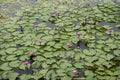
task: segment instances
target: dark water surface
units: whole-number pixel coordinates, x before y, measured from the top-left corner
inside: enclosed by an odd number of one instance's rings
[[[8,12],[6,14],[12,16],[12,17],[16,17],[16,12],[17,10],[22,10],[22,7],[26,7],[26,6],[33,7],[33,6],[39,5],[43,3],[43,1],[42,0],[38,3],[37,0],[26,0],[24,1],[24,4],[21,4],[21,1],[19,0],[15,2],[12,2],[12,3],[5,3],[5,4],[2,4],[0,5],[0,9],[5,9]],[[91,6],[96,6],[97,4],[99,4],[99,3],[103,3],[105,0],[92,0],[92,1],[89,1],[89,0],[84,0],[84,3],[83,0],[82,0],[82,2],[81,2],[81,0],[74,0],[74,4],[75,6],[83,6],[87,4],[90,4]],[[111,0],[113,3],[120,4],[120,1],[119,0]],[[68,5],[68,8],[70,8],[71,6],[70,6],[71,4],[65,4],[67,6]],[[46,1],[47,1],[47,0]],[[49,0],[48,0],[49,1]],[[82,3],[82,4],[81,4]],[[59,5],[58,6],[59,6]]]
[[[101,26],[105,26],[106,25],[110,26],[113,30],[118,31],[120,31],[120,28],[116,27],[118,23],[110,22],[101,22],[97,25]]]
[[[17,17],[16,16],[15,10],[22,10],[22,6],[23,8],[22,4],[18,3],[20,2],[17,2],[9,4],[4,4],[0,5],[0,8],[9,10],[6,12],[9,12],[5,14],[8,14],[13,17]],[[15,68],[13,69],[14,71],[19,73],[19,75],[26,74],[32,74],[33,72],[33,70],[31,66],[28,70],[27,68],[24,70],[22,70],[18,68]],[[119,31],[120,31],[120,28],[118,28],[116,27],[117,23],[102,22],[101,22],[97,25],[101,26],[108,25],[114,29],[112,30]],[[85,0],[84,4],[82,5],[89,4],[92,6],[96,6],[98,4],[103,2],[105,0],[97,0],[94,2],[90,2],[87,0]],[[72,46],[73,49],[79,46],[82,50],[85,49],[87,49],[87,46],[81,41],[78,42],[78,43]],[[26,6],[33,6],[37,5],[37,4],[36,0],[26,0],[26,4],[25,2]],[[55,24],[54,24],[50,22],[46,22],[47,25],[52,28],[56,27]],[[78,6],[82,6],[78,3],[80,3],[80,0],[73,0],[75,1],[75,5]],[[41,19],[38,20],[34,23],[37,24],[35,23],[40,23],[45,22]],[[119,0],[112,0],[113,2],[119,4],[117,1]],[[46,80],[44,79],[39,79],[42,80]],[[41,69],[40,67],[38,70]],[[30,79],[33,80],[35,79]],[[17,80],[19,80],[18,78]]]

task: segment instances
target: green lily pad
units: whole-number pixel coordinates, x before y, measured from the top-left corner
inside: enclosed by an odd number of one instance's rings
[[[12,54],[15,50],[16,52],[16,48],[10,48],[6,49],[6,52],[10,54]]]
[[[6,60],[9,61],[17,60],[17,59],[16,55],[10,55],[6,57]]]
[[[20,61],[13,61],[9,63],[9,66],[12,67],[19,67],[20,63]]]
[[[23,74],[25,75],[21,75],[20,78],[22,80],[29,80],[31,77],[31,75],[27,75]]]
[[[9,78],[9,80],[14,80],[18,77],[18,73],[12,72],[8,72],[7,74],[7,78]]]
[[[11,70],[13,68],[10,67],[8,62],[7,62],[5,63],[4,63],[0,65],[0,69],[5,70]]]

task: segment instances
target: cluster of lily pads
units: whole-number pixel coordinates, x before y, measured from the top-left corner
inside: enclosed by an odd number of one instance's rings
[[[68,10],[64,11],[51,10],[51,8],[43,7],[39,8],[39,7],[34,8],[29,10],[27,9],[20,18],[13,18],[12,21],[1,24],[0,29],[1,30],[0,35],[0,79],[7,80],[5,79],[14,80],[26,80],[33,79],[38,80],[42,79],[49,80],[70,80],[75,77],[84,77],[88,80],[119,80],[120,78],[120,41],[120,12],[119,7],[120,6],[116,5],[101,4],[95,7],[91,7],[90,5],[86,5],[82,7],[73,7]],[[102,22],[112,23],[116,25],[112,26],[109,25],[98,25]]]

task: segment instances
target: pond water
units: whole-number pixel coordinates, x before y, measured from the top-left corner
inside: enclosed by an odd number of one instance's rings
[[[16,11],[18,11],[22,10],[23,7],[27,7],[25,8],[29,7],[33,7],[37,5],[43,5],[43,1],[41,0],[40,1],[36,0],[26,0],[23,2],[20,0],[15,1],[17,2],[13,2],[5,3],[0,5],[0,9],[4,9],[5,11],[5,13],[3,13],[12,17],[16,17]],[[83,6],[87,4],[90,4],[91,6],[95,6],[100,3],[111,1],[114,3],[119,4],[120,4],[120,1],[118,0],[89,0],[91,1],[85,0],[73,0],[74,6]],[[65,4],[63,0],[62,2],[59,2],[58,7],[61,5],[68,6],[68,9],[71,7],[69,3],[66,4],[66,2]],[[56,1],[52,0],[51,1],[47,0],[46,2],[48,2],[44,5],[47,5],[47,3],[52,4],[54,5]]]
[[[6,15],[7,14],[10,15],[12,17],[16,17],[16,10],[22,10],[23,5],[18,2],[13,2],[15,3],[5,4],[0,5],[1,10],[2,9],[6,9],[7,11]],[[76,6],[82,6],[88,4],[92,5],[90,6],[95,6],[100,3],[104,2],[104,0],[98,0],[90,2],[91,1],[85,0],[85,1],[83,5],[79,4],[80,2],[80,0],[74,0]],[[33,69],[31,66],[29,69],[27,68],[24,70],[18,69],[20,68],[15,68],[13,69],[14,71],[19,73],[19,75],[24,74],[32,74],[33,72],[32,68]],[[120,28],[116,28],[117,23],[103,22],[98,23],[99,26],[109,25],[110,26],[114,29],[113,30],[119,31],[120,29]],[[78,45],[83,51],[83,49],[87,49],[87,46],[85,44],[84,45],[82,41],[79,41],[78,43],[72,46],[73,49],[77,47]],[[36,2],[38,0],[26,0],[26,2],[24,6],[26,5],[27,6],[34,6],[39,4]],[[44,22],[47,24],[47,26],[51,27],[52,28],[56,27],[54,23],[48,22]],[[40,19],[36,21],[35,24],[42,23],[45,21],[41,20],[43,19]],[[118,1],[119,0],[112,0],[113,2],[119,4]],[[42,68],[40,67],[39,67],[38,70]],[[46,79],[42,79],[40,80],[44,80]],[[30,79],[33,80],[35,79]],[[19,80],[18,78],[17,80]]]
[[[118,28],[116,27],[118,23],[110,22],[101,22],[97,25],[102,26],[103,26],[107,25],[111,27],[112,27],[112,29],[116,31],[120,31],[120,28]]]

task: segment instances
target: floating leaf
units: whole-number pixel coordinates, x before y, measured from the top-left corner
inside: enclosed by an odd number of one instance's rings
[[[114,58],[114,56],[109,54],[107,54],[107,60],[112,60],[110,59]]]
[[[44,75],[42,76],[46,75],[46,74],[48,70],[49,69],[44,69],[39,71],[41,75]]]
[[[18,77],[18,73],[13,72],[9,72],[8,74],[7,72],[7,78],[9,78],[9,80],[14,80]]]
[[[46,75],[45,77],[47,80],[52,79],[52,80],[56,80],[57,76],[58,75],[54,72],[56,71],[50,70],[49,70]]]
[[[47,60],[43,57],[41,56],[37,56],[33,59],[41,62]]]
[[[11,70],[13,68],[10,67],[8,62],[7,62],[5,63],[4,63],[0,65],[0,69],[5,70]]]
[[[71,77],[67,76],[66,77],[62,77],[61,80],[71,80]]]
[[[60,69],[56,70],[56,71],[59,77],[60,76],[65,76],[66,74],[65,75],[65,70],[61,69]]]
[[[20,79],[23,80],[29,80],[31,77],[31,75],[26,75],[24,74],[20,76]]]
[[[23,55],[19,57],[21,59],[19,60],[25,61],[23,60],[29,59],[29,55]]]
[[[78,62],[73,65],[77,68],[83,68],[83,64],[79,62]]]
[[[16,52],[16,48],[10,48],[6,49],[6,52],[10,54],[12,54],[15,50]]]
[[[114,53],[116,56],[120,56],[120,50],[115,50]]]
[[[42,55],[46,58],[50,58],[54,56],[53,55],[52,52],[47,52]]]
[[[86,70],[85,73],[86,76],[89,76],[89,74],[92,78],[94,75],[94,73],[92,71],[88,70]]]
[[[6,57],[7,62],[8,61],[17,60],[17,57],[14,55],[10,55]]]
[[[50,66],[45,62],[43,63],[42,64],[43,69],[44,68],[48,68]]]
[[[66,62],[62,63],[61,62],[60,66],[63,70],[64,69],[68,67],[71,67],[72,65],[70,63]]]
[[[19,61],[13,61],[9,63],[9,66],[12,67],[17,67],[21,64],[20,63]]]
[[[26,67],[22,62],[21,65],[19,67],[20,69],[25,70],[25,66]]]
[[[64,45],[62,44],[55,44],[54,47],[58,49],[62,47]]]

